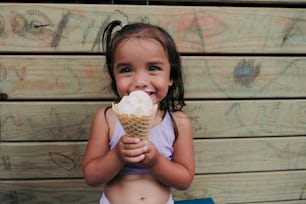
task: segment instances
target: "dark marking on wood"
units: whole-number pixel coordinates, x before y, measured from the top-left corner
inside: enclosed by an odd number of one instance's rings
[[[123,11],[119,9],[115,9],[117,10],[114,10],[114,12],[119,14],[123,16],[127,21],[129,24],[130,22],[128,16],[128,14]]]
[[[0,151],[1,149],[2,135],[2,119],[0,114]],[[1,112],[0,111],[0,113],[1,113]]]
[[[97,51],[101,51],[103,49],[102,46],[102,39],[104,30],[109,22],[110,22],[111,17],[109,16],[107,16],[106,20],[103,21],[100,27],[96,37],[93,43],[93,45],[91,49],[91,51],[94,51],[97,46]]]
[[[7,77],[8,72],[7,69],[3,63],[0,63],[0,82],[5,80]],[[0,90],[1,92],[1,88]]]
[[[95,21],[96,20],[91,20],[88,24],[82,38],[82,45],[84,45],[86,41],[86,39],[88,35],[90,29],[94,27]]]
[[[5,117],[2,124],[4,128],[4,125],[10,121],[12,121],[13,124],[17,127],[27,126],[31,127],[35,127],[33,123],[32,118],[27,118],[21,119],[17,118],[13,115],[9,115]]]
[[[5,23],[4,19],[2,15],[0,15],[0,37],[7,37],[7,34],[5,32]]]
[[[20,72],[16,67],[15,70],[17,77],[21,80],[19,81],[24,81],[24,80],[26,77],[27,72],[27,68],[26,67],[22,67],[20,70]]]
[[[301,200],[305,199],[304,196],[305,194],[306,196],[306,184],[304,184],[304,186],[302,188],[299,198]]]
[[[255,65],[254,60],[248,60],[242,59],[239,63],[234,70],[233,74],[234,76],[235,82],[246,87],[249,87],[250,85],[256,78],[259,75],[260,71],[260,65]]]
[[[34,39],[32,40],[40,39],[42,36],[47,35],[51,33],[49,26],[52,26],[52,22],[49,17],[42,12],[38,10],[29,10],[24,14],[15,14],[11,19],[10,21],[12,32],[22,37],[29,39]]]
[[[303,16],[303,12],[300,12],[296,17],[292,18],[292,19],[287,26],[284,32],[284,37],[283,35],[281,46],[283,47],[291,38],[295,37],[299,37],[300,36],[303,40],[305,37],[305,20],[301,17],[299,16]]]
[[[61,153],[55,152],[49,152],[49,156],[52,161],[59,167],[64,169],[68,171],[70,171],[76,167],[77,166],[74,160],[70,157]]]
[[[62,16],[62,18],[59,23],[57,27],[57,29],[53,37],[50,47],[56,47],[54,48],[58,47],[60,40],[61,42],[62,35],[69,21],[71,14],[69,11],[67,14],[66,12],[66,14]]]
[[[5,171],[11,171],[12,170],[11,165],[10,157],[7,155],[2,155],[2,159],[3,165]]]
[[[199,24],[199,22],[198,22],[200,18],[200,16],[199,18],[196,12],[194,12],[194,19],[192,21],[194,22],[195,26],[195,28],[196,32],[200,39],[201,46],[204,52],[205,50],[205,40],[203,34],[204,33],[203,30]]]
[[[13,190],[9,191],[10,203],[13,204],[18,204],[19,203],[18,199],[18,195],[17,191],[14,190],[12,191]]]

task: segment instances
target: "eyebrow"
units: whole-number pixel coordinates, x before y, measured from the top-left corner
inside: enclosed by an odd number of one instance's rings
[[[152,62],[148,62],[147,65],[163,65],[165,64],[161,61],[150,61]]]
[[[129,63],[121,62],[123,63],[119,63],[115,65],[115,68],[126,66],[130,66],[130,63]]]
[[[147,65],[164,65],[164,62],[160,61],[149,61],[149,62],[145,64]],[[131,66],[131,64],[130,63],[122,62],[121,62],[117,64],[116,63],[115,68],[117,68],[127,66]]]

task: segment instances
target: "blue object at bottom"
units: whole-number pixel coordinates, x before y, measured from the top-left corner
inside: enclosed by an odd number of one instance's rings
[[[214,203],[213,199],[209,198],[201,198],[201,199],[185,200],[176,201],[173,203],[178,204],[214,204]]]

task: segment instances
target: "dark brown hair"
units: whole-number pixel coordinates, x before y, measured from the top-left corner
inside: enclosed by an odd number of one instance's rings
[[[166,96],[160,103],[159,108],[164,111],[175,111],[182,110],[183,106],[185,106],[184,97],[184,90],[182,72],[181,60],[174,41],[167,31],[157,26],[145,23],[134,23],[126,25],[123,25],[121,21],[113,21],[108,24],[104,31],[102,42],[106,57],[106,64],[107,70],[111,78],[110,88],[119,99],[119,95],[117,91],[116,82],[114,76],[114,54],[119,44],[124,40],[130,38],[149,38],[155,40],[161,44],[165,51],[167,55],[169,61],[170,67],[170,78],[173,82],[173,85],[170,87]],[[121,26],[120,27],[122,28],[114,32],[114,28]]]

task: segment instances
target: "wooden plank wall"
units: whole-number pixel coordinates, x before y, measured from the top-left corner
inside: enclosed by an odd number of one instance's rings
[[[101,51],[101,32],[111,19],[120,19],[126,22],[141,21],[159,25],[169,31],[176,41],[183,58],[187,103],[186,111],[190,116],[193,122],[196,166],[196,176],[191,188],[186,191],[174,191],[175,200],[205,197],[212,197],[217,204],[273,204],[306,204],[306,21],[305,1],[275,0],[229,1],[206,1],[202,1],[183,1],[196,3],[188,6],[160,5],[61,4],[0,3],[0,91],[3,100],[6,93],[8,99],[0,101],[0,204],[23,203],[97,203],[103,188],[92,188],[85,185],[81,171],[82,159],[93,115],[100,108],[111,103],[112,97],[105,87],[108,81],[103,70],[104,57]],[[225,3],[217,6],[209,3]],[[208,5],[195,5],[199,2]]]

